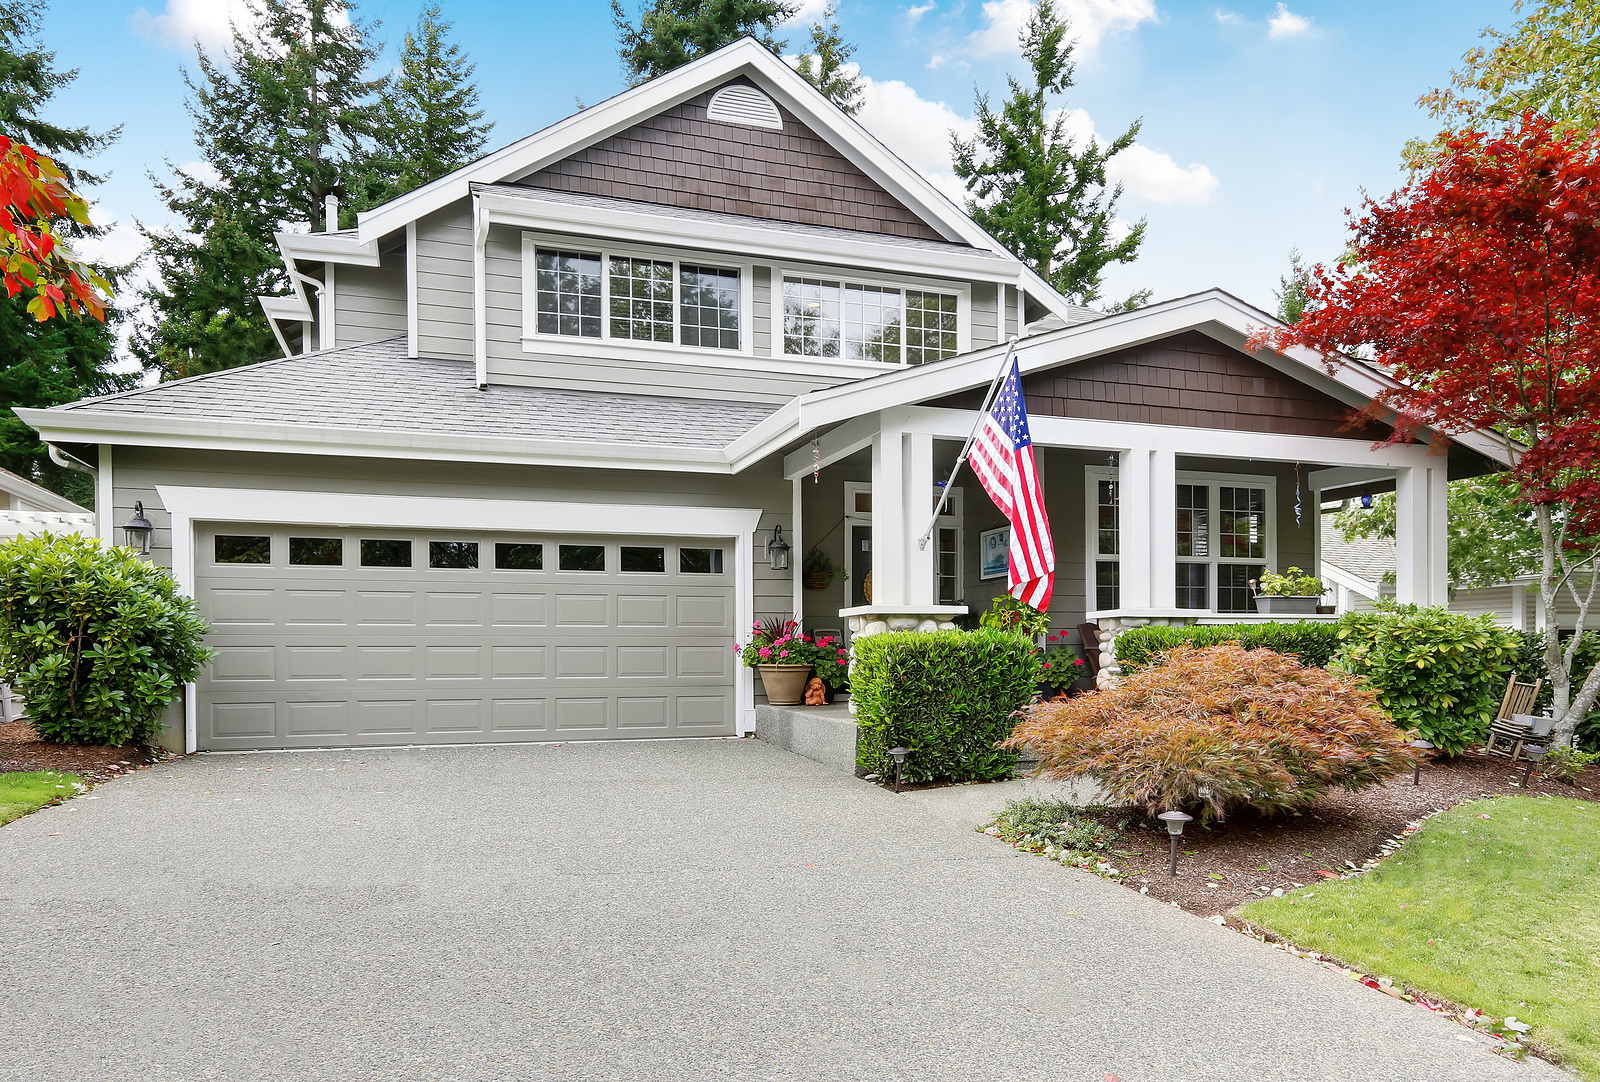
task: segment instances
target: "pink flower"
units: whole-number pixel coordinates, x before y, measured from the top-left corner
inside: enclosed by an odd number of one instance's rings
[[[773,652],[770,648],[763,646],[758,651],[759,656],[763,658],[770,658]]]
[[[781,658],[785,658],[789,656],[789,652],[785,650],[780,652],[778,656]]]
[[[1073,665],[1082,667],[1085,663],[1082,657],[1074,660]]]
[[[1044,662],[1042,667],[1048,670],[1051,666],[1051,663],[1047,662]]]
[[[839,648],[837,652],[838,656],[843,657],[847,654],[847,650],[844,648]]]

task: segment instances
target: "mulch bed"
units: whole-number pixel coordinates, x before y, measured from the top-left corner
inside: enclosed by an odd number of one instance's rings
[[[1521,787],[1525,763],[1471,753],[1423,767],[1420,785],[1413,786],[1411,774],[1357,794],[1337,790],[1295,816],[1269,818],[1250,811],[1238,812],[1207,830],[1191,822],[1182,837],[1177,878],[1168,875],[1169,843],[1164,827],[1128,811],[1093,812],[1091,817],[1123,831],[1127,839],[1118,847],[1134,851],[1116,859],[1115,866],[1126,873],[1118,879],[1134,890],[1147,886],[1149,895],[1203,915],[1223,913],[1272,889],[1312,884],[1327,877],[1318,872],[1347,872],[1378,856],[1381,846],[1421,817],[1465,801],[1487,796],[1517,794],[1600,800],[1600,765],[1589,766],[1574,787],[1540,777],[1536,769],[1528,788]]]
[[[92,783],[98,783],[177,756],[163,748],[140,745],[117,747],[98,745],[63,745],[43,741],[25,719],[0,725],[0,773],[51,770],[73,773]]]

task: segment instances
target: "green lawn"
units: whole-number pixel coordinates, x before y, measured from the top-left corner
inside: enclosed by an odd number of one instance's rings
[[[36,810],[55,799],[74,795],[81,790],[82,782],[79,776],[50,771],[0,774],[0,826]]]
[[[1586,1079],[1600,1080],[1600,805],[1589,801],[1517,796],[1470,802],[1430,819],[1398,852],[1373,871],[1353,880],[1327,882],[1241,907],[1243,917],[1295,943],[1416,989],[1483,1011],[1497,1023],[1511,1015],[1533,1026],[1531,1040],[1553,1048]]]

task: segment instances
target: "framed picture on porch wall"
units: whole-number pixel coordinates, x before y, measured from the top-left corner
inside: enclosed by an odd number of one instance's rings
[[[1009,569],[1009,547],[1011,528],[1007,527],[984,531],[980,535],[981,570],[980,578],[986,580],[1006,577]]]

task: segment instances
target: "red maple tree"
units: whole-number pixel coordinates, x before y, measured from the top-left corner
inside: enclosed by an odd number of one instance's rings
[[[1336,267],[1316,266],[1307,274],[1307,311],[1296,325],[1259,331],[1251,340],[1252,348],[1306,346],[1321,353],[1331,372],[1357,352],[1387,370],[1400,383],[1372,405],[1397,415],[1393,440],[1405,440],[1423,428],[1445,433],[1487,429],[1503,439],[1516,464],[1512,472],[1538,523],[1543,543],[1542,589],[1546,613],[1555,614],[1557,595],[1565,588],[1577,603],[1576,631],[1563,652],[1553,626],[1546,646],[1560,737],[1569,738],[1600,692],[1600,666],[1574,695],[1570,675],[1594,595],[1594,562],[1600,551],[1600,235],[1600,138],[1558,131],[1543,115],[1528,112],[1503,130],[1450,133],[1428,167],[1381,202],[1368,199],[1351,222],[1354,243]]]
[[[35,291],[26,308],[39,322],[65,312],[86,313],[104,322],[109,283],[93,269],[78,261],[54,233],[52,222],[67,217],[88,226],[87,203],[67,187],[63,173],[54,160],[0,134],[0,271],[9,298],[27,288]]]

